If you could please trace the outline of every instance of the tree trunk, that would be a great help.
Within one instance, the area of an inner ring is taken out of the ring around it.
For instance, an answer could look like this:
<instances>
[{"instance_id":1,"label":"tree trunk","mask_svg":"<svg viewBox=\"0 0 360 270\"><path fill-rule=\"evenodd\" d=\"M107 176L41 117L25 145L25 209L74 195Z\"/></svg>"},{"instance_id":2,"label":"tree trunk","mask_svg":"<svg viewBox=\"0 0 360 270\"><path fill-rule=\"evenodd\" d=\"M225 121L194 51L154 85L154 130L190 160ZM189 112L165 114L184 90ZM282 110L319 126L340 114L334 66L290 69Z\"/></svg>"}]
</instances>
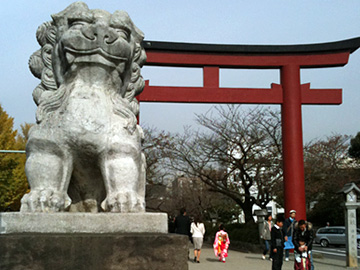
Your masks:
<instances>
[{"instance_id":1,"label":"tree trunk","mask_svg":"<svg viewBox=\"0 0 360 270\"><path fill-rule=\"evenodd\" d=\"M245 223L254 223L254 220L252 210L253 204L249 202L245 202L242 207L243 212L244 210Z\"/></svg>"}]
</instances>

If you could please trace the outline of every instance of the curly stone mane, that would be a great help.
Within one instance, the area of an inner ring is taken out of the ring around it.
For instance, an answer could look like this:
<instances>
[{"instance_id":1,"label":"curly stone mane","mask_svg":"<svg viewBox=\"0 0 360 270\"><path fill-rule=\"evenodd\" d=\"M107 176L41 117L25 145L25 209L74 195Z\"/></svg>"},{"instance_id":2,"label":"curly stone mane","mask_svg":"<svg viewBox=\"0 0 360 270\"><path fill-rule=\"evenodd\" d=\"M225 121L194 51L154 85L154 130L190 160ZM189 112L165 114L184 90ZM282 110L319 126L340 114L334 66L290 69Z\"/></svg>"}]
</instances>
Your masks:
<instances>
[{"instance_id":1,"label":"curly stone mane","mask_svg":"<svg viewBox=\"0 0 360 270\"><path fill-rule=\"evenodd\" d=\"M60 88L62 81L62 74L54 70L54 63L61 61L56 50L56 45L62 34L64 21L64 14L68 9L63 12L53 15L53 21L46 22L39 26L36 33L37 40L41 47L40 49L33 53L29 60L29 66L32 73L35 77L41 79L41 83L33 90L33 97L34 101L38 107L36 114L37 123L41 123L47 114L58 109L67 99L69 95L67 88ZM130 67L123 80L123 85L119 87L118 92L111 94L111 99L114 105L114 113L128 119L128 130L134 131L136 124L136 117L139 112L139 105L135 97L142 92L145 84L140 72L141 68L146 60L145 50L142 48L141 43L144 37L143 33L130 21L131 34L132 38L135 42L135 47L132 53L132 58L129 59ZM79 2L76 5L88 10L86 4ZM122 11L115 11L114 16L118 13L121 15Z\"/></svg>"}]
</instances>

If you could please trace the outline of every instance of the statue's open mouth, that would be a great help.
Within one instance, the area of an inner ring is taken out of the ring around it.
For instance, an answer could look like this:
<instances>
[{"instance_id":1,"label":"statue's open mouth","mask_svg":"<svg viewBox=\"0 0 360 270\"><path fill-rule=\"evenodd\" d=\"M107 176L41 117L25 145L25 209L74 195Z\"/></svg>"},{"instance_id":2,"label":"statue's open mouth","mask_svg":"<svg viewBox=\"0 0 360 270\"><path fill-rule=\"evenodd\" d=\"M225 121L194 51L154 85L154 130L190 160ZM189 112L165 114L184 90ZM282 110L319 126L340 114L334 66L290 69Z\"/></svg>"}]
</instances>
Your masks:
<instances>
[{"instance_id":1,"label":"statue's open mouth","mask_svg":"<svg viewBox=\"0 0 360 270\"><path fill-rule=\"evenodd\" d=\"M77 50L72 48L66 47L64 47L64 51L80 55L84 55L99 54L110 60L115 61L127 61L128 59L123 57L112 55L105 51L101 48L100 47L88 50Z\"/></svg>"},{"instance_id":2,"label":"statue's open mouth","mask_svg":"<svg viewBox=\"0 0 360 270\"><path fill-rule=\"evenodd\" d=\"M112 55L105 51L101 48L99 47L94 49L86 50L77 50L72 48L66 47L64 47L64 51L66 54L67 59L70 64L73 63L90 62L95 63L99 63L115 67L121 63L125 62L129 59L123 57Z\"/></svg>"}]
</instances>

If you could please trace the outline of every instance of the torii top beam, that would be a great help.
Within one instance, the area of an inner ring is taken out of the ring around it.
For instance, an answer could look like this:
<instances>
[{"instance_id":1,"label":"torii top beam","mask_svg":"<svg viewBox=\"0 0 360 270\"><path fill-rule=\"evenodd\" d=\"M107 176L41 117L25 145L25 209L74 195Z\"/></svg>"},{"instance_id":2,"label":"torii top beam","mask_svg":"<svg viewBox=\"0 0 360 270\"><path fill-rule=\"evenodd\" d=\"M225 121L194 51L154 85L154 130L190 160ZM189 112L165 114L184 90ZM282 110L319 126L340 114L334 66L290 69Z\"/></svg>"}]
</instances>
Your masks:
<instances>
[{"instance_id":1,"label":"torii top beam","mask_svg":"<svg viewBox=\"0 0 360 270\"><path fill-rule=\"evenodd\" d=\"M344 66L348 61L350 54L360 47L360 37L341 41L317 44L291 45L228 45L181 43L150 41L144 41L143 45L147 54L147 61L145 65L152 66L191 67L203 67L204 87L185 87L151 86L147 83L144 91L138 99L142 102L173 102L196 103L242 103L265 104L283 104L283 91L281 85L272 84L270 89L258 88L219 88L219 68L264 69L279 69L291 65L300 68L318 68ZM342 104L342 89L310 89L310 84L302 84L301 89L301 104Z\"/></svg>"}]
</instances>

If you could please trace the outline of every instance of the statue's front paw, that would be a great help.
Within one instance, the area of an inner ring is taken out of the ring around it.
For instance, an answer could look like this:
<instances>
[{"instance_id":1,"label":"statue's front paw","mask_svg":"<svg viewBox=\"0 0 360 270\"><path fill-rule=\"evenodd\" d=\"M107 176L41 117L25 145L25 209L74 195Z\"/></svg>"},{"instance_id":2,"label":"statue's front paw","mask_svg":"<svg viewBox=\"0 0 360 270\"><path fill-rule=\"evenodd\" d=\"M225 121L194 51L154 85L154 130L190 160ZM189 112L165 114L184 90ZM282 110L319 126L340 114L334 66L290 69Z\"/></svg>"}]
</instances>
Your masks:
<instances>
[{"instance_id":1,"label":"statue's front paw","mask_svg":"<svg viewBox=\"0 0 360 270\"><path fill-rule=\"evenodd\" d=\"M24 195L21 201L21 207L20 212L60 212L65 211L69 207L71 203L71 199L69 197L66 192L61 192L48 189L44 189L40 190L31 190L30 193Z\"/></svg>"},{"instance_id":2,"label":"statue's front paw","mask_svg":"<svg viewBox=\"0 0 360 270\"><path fill-rule=\"evenodd\" d=\"M102 203L101 205L102 209L106 212L117 212L126 213L133 212L131 213L145 212L145 204L144 199L142 199L134 193L130 192L119 192L119 193L108 196L107 197Z\"/></svg>"}]
</instances>

